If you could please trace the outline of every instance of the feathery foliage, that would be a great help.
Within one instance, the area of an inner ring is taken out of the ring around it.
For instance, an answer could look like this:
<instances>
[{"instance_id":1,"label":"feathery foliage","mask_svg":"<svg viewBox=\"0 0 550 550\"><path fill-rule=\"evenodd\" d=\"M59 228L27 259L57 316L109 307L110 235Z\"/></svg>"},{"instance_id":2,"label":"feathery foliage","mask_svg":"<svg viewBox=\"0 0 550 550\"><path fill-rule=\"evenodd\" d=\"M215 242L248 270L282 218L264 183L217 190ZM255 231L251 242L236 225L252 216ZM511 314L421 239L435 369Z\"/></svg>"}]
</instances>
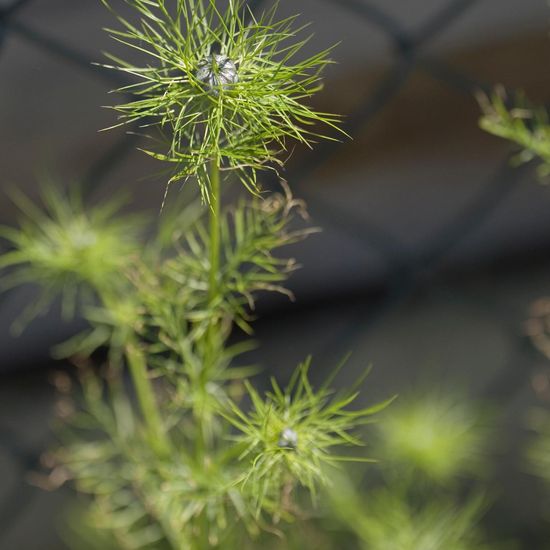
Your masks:
<instances>
[{"instance_id":1,"label":"feathery foliage","mask_svg":"<svg viewBox=\"0 0 550 550\"><path fill-rule=\"evenodd\" d=\"M132 95L129 101L115 107L123 124L136 122L167 136L153 155L176 164L175 179L196 177L208 209L193 204L177 215L169 204L156 236L137 239L134 220L120 215L112 202L90 210L54 191L46 192L46 211L17 195L25 214L20 230L4 230L13 250L0 257L5 284L38 283L48 300L60 293L73 297L80 288L90 296L79 308L90 327L55 349L58 355L70 356L79 368L81 394L64 408L62 444L55 453L56 465L48 480L53 484L70 478L86 504L71 539L77 548L201 550L214 547L245 548L271 532L283 537L288 525L311 506L301 493L315 496L320 486L330 484L331 472L324 467L338 462L367 460L364 456L342 454L341 448L363 442L357 430L389 402L358 410L350 409L364 377L348 392L332 393L332 376L317 390L308 381L309 360L298 368L285 392L273 380L273 389L262 399L247 378L257 370L242 364L241 354L251 348L250 341L229 345L229 338L237 329L249 336L257 292L273 291L292 296L283 283L297 266L295 261L278 255L278 248L297 242L314 230L301 228L306 209L283 181L282 192L259 197L255 170L278 161L275 153L288 147L291 139L309 144L322 136L315 127L320 122L334 127L339 117L320 113L301 103L320 89L319 72L328 64L327 51L304 59L300 52L307 40L296 40L295 17L276 22L274 8L246 23L244 3L232 0L223 14L214 0L127 0L138 21L117 17L123 29L110 31L114 38L147 56L140 67L113 58L119 70L138 80L120 91ZM232 176L241 180L254 195L230 207L221 207L222 184ZM101 371L94 370L94 352L104 345L110 350ZM253 402L249 408L244 400L246 391Z\"/></svg>"},{"instance_id":2,"label":"feathery foliage","mask_svg":"<svg viewBox=\"0 0 550 550\"><path fill-rule=\"evenodd\" d=\"M432 496L431 501L421 505L412 502L391 487L371 491L368 500L362 499L350 480L342 477L339 481L337 488L330 492L332 509L347 527L356 534L362 548L369 550L409 550L413 549L432 550L488 550L489 546L485 542L477 526L487 505L481 497L471 497L463 507L458 505L450 499Z\"/></svg>"},{"instance_id":3,"label":"feathery foliage","mask_svg":"<svg viewBox=\"0 0 550 550\"><path fill-rule=\"evenodd\" d=\"M550 124L547 111L543 108L533 106L522 94L518 94L513 100L511 105L503 88L497 88L490 98L480 94L478 98L483 114L480 123L481 128L492 134L505 139L518 145L522 150L514 157L514 162L518 164L529 162L536 158L539 162L537 170L539 176L543 179L550 175Z\"/></svg>"},{"instance_id":4,"label":"feathery foliage","mask_svg":"<svg viewBox=\"0 0 550 550\"><path fill-rule=\"evenodd\" d=\"M386 465L398 465L397 470L402 477L407 470L414 477L425 476L439 483L448 483L462 475L474 473L481 467L488 442L488 436L481 413L465 400L431 391L426 398L402 399L393 409L391 414L386 415L375 427L378 442L377 451L380 458Z\"/></svg>"},{"instance_id":5,"label":"feathery foliage","mask_svg":"<svg viewBox=\"0 0 550 550\"><path fill-rule=\"evenodd\" d=\"M85 210L78 193L73 191L68 199L51 185L44 188L42 193L44 208L40 208L16 190L12 191L12 198L22 213L19 229L0 227L0 237L7 241L9 251L0 256L0 287L4 290L25 283L37 283L42 289L41 298L23 314L16 327L20 328L36 314L45 309L55 294L60 293L63 297L63 309L67 316L74 313L78 292L81 288L85 293L91 288L101 292L107 289L114 290L120 286L120 273L129 263L131 256L136 253L139 244L138 231L140 224L137 217L124 216L119 213L121 202L116 200Z\"/></svg>"},{"instance_id":6,"label":"feathery foliage","mask_svg":"<svg viewBox=\"0 0 550 550\"><path fill-rule=\"evenodd\" d=\"M290 488L295 481L308 488L313 498L316 494L318 485L328 483L328 475L324 467L340 461L359 461L370 460L356 455L336 455L330 452L332 447L359 446L363 444L361 440L349 433L353 429L372 421L371 416L386 407L391 400L364 409L350 410L346 408L359 396L355 388L334 396L327 383L315 392L307 376L312 359L308 359L298 367L284 392L273 378L272 389L263 400L260 395L250 384L246 385L254 410L246 414L233 403L231 422L242 434L236 439L246 447L239 458L249 460L251 465L242 480L243 485L250 484L259 504L268 495L279 492L286 483ZM360 384L362 377L355 386Z\"/></svg>"},{"instance_id":7,"label":"feathery foliage","mask_svg":"<svg viewBox=\"0 0 550 550\"><path fill-rule=\"evenodd\" d=\"M213 158L238 177L253 194L258 192L256 172L268 163L273 167L281 164L277 154L289 148L288 140L296 140L309 145L320 138L327 138L317 126L321 124L337 129L338 116L319 112L303 103L321 88L320 74L329 62L330 49L305 58L300 52L311 37L299 38L306 26L297 27L296 16L277 21L276 5L258 17L251 13L242 0L229 0L225 12L218 8L215 0L176 0L174 7L164 0L133 0L127 2L140 18L137 22L117 14L120 28L108 31L115 40L143 54L143 63L138 66L112 56L113 68L138 80L117 91L132 94L130 101L115 106L122 124L137 122L149 130L160 130L152 137L171 144L167 151L148 148L146 152L156 158L174 164L175 173L170 182L197 176L204 200L211 201L211 193L207 165Z\"/></svg>"},{"instance_id":8,"label":"feathery foliage","mask_svg":"<svg viewBox=\"0 0 550 550\"><path fill-rule=\"evenodd\" d=\"M361 547L370 550L407 550L419 548L430 550L478 550L494 548L485 542L486 538L478 525L489 504L489 499L475 490L467 495L455 482L464 477L479 476L480 457L487 452L486 427L481 421L481 413L470 409L464 401L440 392L424 391L414 397L410 396L389 409L376 424L375 436L371 440L371 455L380 460L376 468L356 473L352 479L349 473L340 472L325 490L331 511L349 529L354 533ZM364 497L361 490L364 486L367 491Z\"/></svg>"}]
</instances>

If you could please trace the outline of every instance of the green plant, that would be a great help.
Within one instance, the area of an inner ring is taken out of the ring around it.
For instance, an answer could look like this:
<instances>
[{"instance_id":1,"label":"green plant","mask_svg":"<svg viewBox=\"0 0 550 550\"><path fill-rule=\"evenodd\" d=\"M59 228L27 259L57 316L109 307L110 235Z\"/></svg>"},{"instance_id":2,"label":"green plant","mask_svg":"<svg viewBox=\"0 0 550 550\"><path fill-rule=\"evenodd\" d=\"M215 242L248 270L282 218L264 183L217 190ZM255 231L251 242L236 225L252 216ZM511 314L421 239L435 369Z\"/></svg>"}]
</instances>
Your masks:
<instances>
[{"instance_id":1,"label":"green plant","mask_svg":"<svg viewBox=\"0 0 550 550\"><path fill-rule=\"evenodd\" d=\"M436 484L449 485L461 477L476 473L483 469L483 462L489 439L489 431L481 413L469 400L455 396L448 392L437 392L432 389L421 398L414 396L405 397L376 425L377 455L386 465L386 469L395 468L397 475L403 479L406 473L417 480L423 477Z\"/></svg>"},{"instance_id":2,"label":"green plant","mask_svg":"<svg viewBox=\"0 0 550 550\"><path fill-rule=\"evenodd\" d=\"M480 93L478 100L483 113L479 123L482 129L515 145L520 150L512 159L512 164L519 165L531 162L536 165L536 171L541 183L547 184L550 173L550 123L546 106L537 105L528 100L522 92L510 97L502 86L497 86L490 97ZM543 482L541 486L544 490L545 508L534 516L548 522L548 490L550 478L550 417L548 411L548 382L546 374L540 373L532 377L532 386L541 402L540 407L530 409L526 426L532 431L528 442L521 450L523 468ZM532 304L529 318L526 324L526 335L530 338L532 343L546 358L550 358L550 350L548 332L550 316L549 302L547 298L540 298ZM543 535L547 539L547 534Z\"/></svg>"},{"instance_id":3,"label":"green plant","mask_svg":"<svg viewBox=\"0 0 550 550\"><path fill-rule=\"evenodd\" d=\"M548 114L544 108L538 107L529 102L523 94L517 94L510 102L504 88L498 87L490 97L480 94L478 98L483 114L480 120L480 125L483 130L514 143L520 147L520 152L513 158L514 164L522 164L536 159L538 163L537 169L539 176L543 179L550 175L550 124L548 118Z\"/></svg>"},{"instance_id":4,"label":"green plant","mask_svg":"<svg viewBox=\"0 0 550 550\"><path fill-rule=\"evenodd\" d=\"M197 183L205 206L184 210L194 221L164 211L157 233L148 239L138 236L134 219L118 213L111 202L84 210L79 201L46 189L45 212L18 195L24 216L19 230L5 229L3 233L14 249L0 258L4 286L32 282L43 288L45 303L60 291L65 297L67 314L74 311L78 291L85 293L78 308L91 327L56 349L58 355L70 355L79 366L82 394L64 430L63 444L55 454L57 465L50 480L72 478L78 491L87 496L78 528L70 536L74 546L96 548L170 548L243 547L270 531L282 535L288 525L312 506L300 493L315 494L331 480L334 462L365 459L362 454L334 452L344 446L360 446L361 439L351 433L387 404L355 410L349 408L359 393L331 394L330 380L317 391L308 380L309 361L299 367L285 391L274 380L272 391L263 396L246 380L252 369L235 366L250 344L227 344L235 325L249 335L256 292L266 290L288 293L282 285L296 264L273 253L275 249L304 238L311 230L296 229L295 219L305 215L304 207L282 183L282 192L264 197L256 177L257 170L280 165L277 154L296 140L309 144L323 136L319 124L335 128L339 117L318 112L302 103L320 88L319 73L329 63L327 52L295 60L306 40L295 41L294 17L277 23L273 9L257 19L237 0L230 0L226 12L220 12L214 0L131 0L136 21L118 17L122 28L110 31L114 38L146 56L141 66L114 59L117 69L137 80L120 91L132 94L132 100L114 107L123 122L139 123L156 143L147 153L176 167L169 182L191 178ZM222 209L222 191L234 179L240 180L254 196ZM109 349L108 361L99 374L93 367L92 354L104 345ZM125 383L124 366L128 367L133 389ZM243 399L245 388L252 403L251 409Z\"/></svg>"},{"instance_id":5,"label":"green plant","mask_svg":"<svg viewBox=\"0 0 550 550\"><path fill-rule=\"evenodd\" d=\"M355 535L360 547L370 550L408 550L420 548L424 550L479 550L495 547L494 542L489 546L480 524L489 502L479 488L464 492L458 481L477 471L487 448L487 431L482 422L482 416L470 402L452 396L447 392L429 390L406 397L386 412L376 425L371 444L371 455L379 459L378 467L363 472L341 473L336 482L325 490L332 514Z\"/></svg>"},{"instance_id":6,"label":"green plant","mask_svg":"<svg viewBox=\"0 0 550 550\"><path fill-rule=\"evenodd\" d=\"M112 56L115 65L109 67L137 77L137 82L118 91L131 91L135 97L129 102L114 106L123 124L142 120L148 128L158 130L163 145L167 135L170 142L169 150L145 149L151 156L175 164L175 173L168 183L195 176L204 199L215 207L218 198L219 168L229 171L254 193L259 192L255 173L269 163L282 165L277 154L286 149L288 139L309 145L318 138L333 139L320 133L319 123L338 129L338 116L313 110L302 102L320 89L320 74L329 62L330 49L306 58L298 55L311 37L295 39L305 27L296 28L296 16L276 21L276 5L258 18L239 0L231 0L224 12L212 1L178 1L172 13L164 0L125 0L141 16L136 23L117 15L122 29L109 31L116 40L145 55L144 64L138 67Z\"/></svg>"},{"instance_id":7,"label":"green plant","mask_svg":"<svg viewBox=\"0 0 550 550\"><path fill-rule=\"evenodd\" d=\"M455 498L432 494L427 501L419 502L418 498L413 500L392 486L370 490L368 499L362 498L349 479L342 478L339 482L337 491L331 491L331 505L335 515L356 535L362 548L370 550L408 550L420 548L424 550L481 550L491 548L485 541L478 525L487 505L481 497L470 497L466 503L455 503Z\"/></svg>"}]
</instances>

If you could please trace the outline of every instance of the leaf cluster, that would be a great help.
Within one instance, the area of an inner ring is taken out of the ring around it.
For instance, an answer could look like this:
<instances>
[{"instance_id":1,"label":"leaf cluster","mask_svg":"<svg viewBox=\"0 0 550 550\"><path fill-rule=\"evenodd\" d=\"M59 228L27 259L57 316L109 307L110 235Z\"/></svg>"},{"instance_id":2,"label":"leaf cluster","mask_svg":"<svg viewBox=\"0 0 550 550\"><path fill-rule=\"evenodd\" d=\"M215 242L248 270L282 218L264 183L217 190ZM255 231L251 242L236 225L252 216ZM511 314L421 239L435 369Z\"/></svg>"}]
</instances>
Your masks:
<instances>
[{"instance_id":1,"label":"leaf cluster","mask_svg":"<svg viewBox=\"0 0 550 550\"><path fill-rule=\"evenodd\" d=\"M234 518L241 518L251 535L258 529L247 509L246 496L235 488L232 455L225 450L217 454L212 454L208 461L199 460L189 446L179 446L171 456L161 459L154 452L141 431L126 395L120 387L108 386L94 374L88 373L83 377L81 386L84 392L84 404L65 427L64 434L65 444L56 456L61 468L65 469L80 493L92 497L78 523L88 525L91 532L78 528L78 545L100 543L102 548L161 549L192 549L219 546L221 537L243 537L248 530L240 531ZM105 400L105 390L110 392L109 402ZM104 434L99 438L98 429Z\"/></svg>"},{"instance_id":2,"label":"leaf cluster","mask_svg":"<svg viewBox=\"0 0 550 550\"><path fill-rule=\"evenodd\" d=\"M137 22L117 14L120 28L108 30L115 40L143 55L144 61L140 66L109 55L114 64L107 66L129 75L137 81L117 91L131 95L130 101L112 107L120 115L121 124L138 123L148 130L158 129L162 150L149 148L145 151L156 158L173 164L175 173L170 182L197 176L204 200L211 201L207 163L213 159L222 163L224 169L235 173L248 190L254 193L258 191L256 172L267 164L280 164L276 154L288 148L287 140L296 140L308 145L319 138L328 138L317 130L319 123L336 128L340 117L318 111L303 103L321 88L320 74L329 62L330 49L308 57L301 54L310 37L298 38L306 26L298 27L294 16L280 21L276 19L276 7L271 8L258 17L253 15L242 0L230 0L225 12L218 8L214 0L176 0L172 10L165 0L125 0L139 17ZM200 78L198 72L205 65L212 65L212 72L223 70L216 66L215 56L223 56L235 65L238 78L231 84L210 87ZM166 152L163 145L167 140L170 144Z\"/></svg>"},{"instance_id":3,"label":"leaf cluster","mask_svg":"<svg viewBox=\"0 0 550 550\"><path fill-rule=\"evenodd\" d=\"M103 344L110 349L108 375L104 381L94 374L83 378L84 406L70 422L72 433L58 456L80 492L93 496L86 516L117 548L192 548L217 544L222 536L227 537L237 516L251 536L270 523L268 517L291 517L296 510L281 501L289 485L303 485L313 492L328 479L323 467L339 461L363 458L336 455L332 449L362 442L349 432L365 423L384 405L352 411L347 408L359 395L355 387L341 395L330 392L332 377L317 391L308 380L309 361L299 367L285 392L275 383L264 399L245 381L253 406L252 412L238 406L244 379L253 372L248 367L234 367L235 358L251 347L247 342L229 347L226 343L234 323L251 334L250 321L256 293L263 290L286 292L281 285L297 264L274 253L280 247L296 242L311 232L295 225L305 214L304 205L285 190L264 200L252 199L226 209L220 221L221 255L214 296L207 283L210 272L210 236L201 217L183 232L173 227L169 246L141 245L132 230L135 221L117 213L110 205L99 205L84 212L80 204L50 190L46 191L47 212L20 197L28 217L22 220L20 232L11 229L13 250L3 257L14 283L32 280L44 286L50 300L54 289L65 293L68 283L88 291L92 299L81 308L91 327L56 349L59 355L77 355L79 365ZM148 369L164 399L159 404L160 424L169 436L170 447L157 454L157 442L142 422L126 392L122 367L125 354L132 368ZM283 448L276 443L285 427L295 431L298 441L295 449ZM78 230L94 235L82 247ZM230 435L232 427L241 430L240 436ZM234 536L245 536L238 528Z\"/></svg>"},{"instance_id":4,"label":"leaf cluster","mask_svg":"<svg viewBox=\"0 0 550 550\"><path fill-rule=\"evenodd\" d=\"M381 488L370 491L368 500L363 499L354 486L351 480L342 476L336 485L329 489L331 509L348 528L356 534L362 548L370 550L409 550L413 549L434 550L487 550L491 547L486 544L478 526L487 506L486 500L479 496L469 497L465 504L459 505L454 498L432 496L431 500L421 505L413 502L391 488Z\"/></svg>"},{"instance_id":5,"label":"leaf cluster","mask_svg":"<svg viewBox=\"0 0 550 550\"><path fill-rule=\"evenodd\" d=\"M386 469L395 468L401 478L406 473L417 479L421 477L439 484L451 484L460 477L478 473L482 470L488 442L487 420L484 414L465 399L446 393L437 392L432 389L423 399L416 396L400 401L375 427L377 446L377 454L386 465Z\"/></svg>"},{"instance_id":6,"label":"leaf cluster","mask_svg":"<svg viewBox=\"0 0 550 550\"><path fill-rule=\"evenodd\" d=\"M46 309L53 296L60 294L63 298L63 310L68 317L74 313L79 290L89 295L90 289L100 293L108 289L112 291L120 288L121 279L120 275L138 249L139 243L139 233L143 222L137 216L120 216L121 199L116 199L85 211L78 192L73 191L67 198L51 184L42 191L43 207L38 206L17 190L11 191L12 199L19 208L21 213L19 228L0 227L0 237L6 241L9 250L0 257L0 288L4 290L31 282L41 287L41 297L22 316L16 327L20 328L36 314Z\"/></svg>"},{"instance_id":7,"label":"leaf cluster","mask_svg":"<svg viewBox=\"0 0 550 550\"><path fill-rule=\"evenodd\" d=\"M357 389L363 380L364 375L349 390L335 395L330 387L332 376L315 391L307 377L312 359L308 359L296 369L284 392L273 378L272 390L266 393L265 399L247 382L246 386L253 406L252 412L244 412L233 403L229 421L242 433L236 438L245 448L240 458L250 460L250 467L242 479L242 485L250 485L255 496L257 509L261 510L266 499L276 499L285 485L297 482L306 487L314 498L318 487L329 482L325 467L341 461L370 461L370 459L356 455L337 455L331 452L333 447L352 446L361 446L363 441L349 432L372 421L372 416L386 407L393 399L363 409L351 410L347 408L359 395Z\"/></svg>"},{"instance_id":8,"label":"leaf cluster","mask_svg":"<svg viewBox=\"0 0 550 550\"><path fill-rule=\"evenodd\" d=\"M483 112L480 122L481 128L492 134L505 139L518 145L522 149L514 158L515 164L522 164L537 159L539 163L537 170L540 177L545 178L550 175L550 124L547 111L530 103L523 95L519 94L510 102L502 88L497 88L490 98L481 94L478 99Z\"/></svg>"},{"instance_id":9,"label":"leaf cluster","mask_svg":"<svg viewBox=\"0 0 550 550\"><path fill-rule=\"evenodd\" d=\"M272 390L263 396L247 381L253 369L237 364L250 342L229 346L229 337L236 326L249 336L257 292L274 291L293 296L282 284L298 265L279 255L278 249L308 236L297 218L305 217L305 208L283 183L283 192L261 198L255 171L283 164L275 156L296 141L309 145L323 136L318 124L336 128L339 117L310 108L306 102L321 87L320 74L329 62L329 50L307 57L295 16L277 22L274 7L256 18L241 0L228 0L225 12L213 0L125 0L136 19L117 16L121 28L110 31L114 39L143 56L143 63L133 64L112 56L113 68L136 80L118 91L130 99L114 107L122 124L139 124L153 139L160 135L160 148L148 147L148 154L175 165L172 181L194 177L199 184L204 208L191 206L182 213L166 212L166 221L149 240L138 238L136 219L122 215L115 200L86 210L77 195L68 199L52 189L44 192L45 211L21 195L15 197L24 215L19 228L2 230L12 249L0 258L4 286L36 282L49 302L60 293L72 315L80 291L88 294L80 310L90 327L56 349L58 354L72 356L76 365L89 365L93 353L102 345L109 349L103 375L82 369L82 403L66 425L66 436L57 456L64 473L88 499L82 530L89 548L162 549L244 548L263 531L281 532L279 520L292 520L299 515L298 499L303 487L313 496L331 479L326 467L345 461L368 461L364 456L341 454L339 448L363 444L357 431L390 402L352 410L363 376L350 390L336 394L330 389L336 372L317 390L308 380L309 360L299 366L285 391L273 379ZM235 175L254 196L223 211L220 186L230 178ZM242 398L247 391L252 406L248 408Z\"/></svg>"},{"instance_id":10,"label":"leaf cluster","mask_svg":"<svg viewBox=\"0 0 550 550\"><path fill-rule=\"evenodd\" d=\"M479 407L456 395L431 389L419 392L393 405L377 422L371 440L371 455L381 460L377 467L360 472L341 472L325 490L330 512L338 517L340 522L354 533L361 547L370 550L408 550L414 548L430 550L478 550L501 547L497 544L489 544L479 524L489 505L489 498L475 488L467 491L456 482L465 478L478 478L481 472L480 467L487 452L487 420Z\"/></svg>"}]
</instances>

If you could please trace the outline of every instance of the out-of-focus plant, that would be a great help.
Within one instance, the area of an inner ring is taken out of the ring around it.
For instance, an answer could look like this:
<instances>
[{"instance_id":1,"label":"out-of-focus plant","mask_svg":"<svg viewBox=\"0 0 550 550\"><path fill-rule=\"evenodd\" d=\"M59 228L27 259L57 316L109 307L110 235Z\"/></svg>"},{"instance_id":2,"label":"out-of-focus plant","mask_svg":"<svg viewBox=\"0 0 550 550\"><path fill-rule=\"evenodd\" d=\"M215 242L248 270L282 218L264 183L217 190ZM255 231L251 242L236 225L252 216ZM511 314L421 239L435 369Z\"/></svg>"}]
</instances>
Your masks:
<instances>
[{"instance_id":1,"label":"out-of-focus plant","mask_svg":"<svg viewBox=\"0 0 550 550\"><path fill-rule=\"evenodd\" d=\"M533 374L531 378L531 386L539 404L529 410L526 419L526 425L529 431L529 437L526 444L522 450L523 465L526 472L542 481L541 488L541 495L543 499L544 507L542 514L542 518L547 524L550 519L550 440L550 374L547 368ZM531 308L531 317L527 323L527 332L538 349L550 359L549 331L548 318L550 314L550 302L547 297L536 301Z\"/></svg>"},{"instance_id":2,"label":"out-of-focus plant","mask_svg":"<svg viewBox=\"0 0 550 550\"><path fill-rule=\"evenodd\" d=\"M363 496L350 480L342 477L331 494L333 510L339 518L357 537L362 547L369 550L409 550L413 549L434 550L487 550L492 547L487 544L479 528L479 524L487 505L481 497L474 497L459 505L452 496L431 495L427 501L418 503L418 499L408 498L395 487L391 486L368 491L368 496Z\"/></svg>"},{"instance_id":3,"label":"out-of-focus plant","mask_svg":"<svg viewBox=\"0 0 550 550\"><path fill-rule=\"evenodd\" d=\"M292 197L289 187L266 197L260 194L255 171L271 166L292 139L309 144L322 136L322 124L334 128L339 117L315 111L303 103L320 87L319 74L329 62L326 51L308 58L299 54L307 40L296 39L295 17L276 22L274 9L255 19L240 0L229 0L225 12L212 0L127 0L135 18L117 17L121 28L111 31L112 37L148 57L138 66L113 58L117 69L137 80L123 89L134 99L115 107L124 122L136 122L165 139L150 153L176 167L172 181L193 178L200 188L205 208L190 207L188 221L168 207L157 235L144 242L137 239L134 220L118 213L111 202L88 209L54 191L46 191L44 211L18 195L24 215L20 228L2 231L12 249L0 257L4 284L37 283L48 300L61 292L72 313L79 288L90 295L78 305L90 328L56 349L59 354L71 355L80 366L82 400L76 399L50 481L73 479L78 492L87 496L74 547L86 548L163 549L242 548L269 532L284 535L284 520L297 521L311 507L301 493L315 494L331 480L335 462L365 460L362 453L341 451L344 446L358 447L362 440L353 432L387 404L353 410L358 390L333 395L328 383L316 390L307 378L308 362L298 368L286 391L274 381L272 391L262 396L246 379L251 369L234 366L249 344L228 345L233 326L251 333L251 312L257 291L287 292L282 285L296 265L273 251L303 238L311 231L296 229L296 219L305 215L304 205ZM241 181L254 197L222 209L221 194L232 178ZM93 353L103 345L109 348L108 360L100 375L87 366ZM252 404L239 403L246 389ZM124 380L124 366L130 373L132 388Z\"/></svg>"},{"instance_id":4,"label":"out-of-focus plant","mask_svg":"<svg viewBox=\"0 0 550 550\"><path fill-rule=\"evenodd\" d=\"M371 443L371 455L380 460L377 470L370 469L366 475L352 477L344 473L327 491L330 508L343 524L354 533L361 546L369 550L407 550L421 548L425 550L478 550L497 547L487 543L479 524L488 505L487 497L476 490L466 495L457 482L476 472L488 445L484 417L471 402L438 392L430 391L419 395L406 397L390 408L376 424L376 434ZM363 483L357 483L357 477L363 477Z\"/></svg>"},{"instance_id":5,"label":"out-of-focus plant","mask_svg":"<svg viewBox=\"0 0 550 550\"><path fill-rule=\"evenodd\" d=\"M523 94L518 94L510 100L503 87L497 87L491 97L479 93L478 100L483 112L480 122L481 128L490 133L514 143L520 147L520 151L513 159L516 164L522 164L537 159L538 163L537 171L542 181L546 181L550 173L550 123L546 109L536 106L527 100Z\"/></svg>"},{"instance_id":6,"label":"out-of-focus plant","mask_svg":"<svg viewBox=\"0 0 550 550\"><path fill-rule=\"evenodd\" d=\"M535 517L539 520L545 543L548 539L550 524L550 411L548 406L550 401L550 379L547 371L540 372L533 376L532 381L534 391L540 401L540 405L530 408L527 415L526 424L530 435L521 450L522 467L525 472L537 480L538 490L534 496L540 504L540 509Z\"/></svg>"},{"instance_id":7,"label":"out-of-focus plant","mask_svg":"<svg viewBox=\"0 0 550 550\"><path fill-rule=\"evenodd\" d=\"M448 392L435 393L432 389L427 397L420 398L413 396L401 400L387 416L376 424L377 440L377 455L387 466L386 470L394 465L401 478L407 470L412 477L422 476L442 485L451 484L458 479L475 473L483 467L483 460L487 447L489 434L480 411L467 398L459 398Z\"/></svg>"},{"instance_id":8,"label":"out-of-focus plant","mask_svg":"<svg viewBox=\"0 0 550 550\"><path fill-rule=\"evenodd\" d=\"M529 427L533 430L534 436L526 451L526 462L529 471L544 481L550 489L550 415L542 408L532 409L529 415Z\"/></svg>"},{"instance_id":9,"label":"out-of-focus plant","mask_svg":"<svg viewBox=\"0 0 550 550\"><path fill-rule=\"evenodd\" d=\"M480 93L478 99L484 115L480 119L481 128L492 134L505 139L518 146L521 150L513 159L515 165L533 161L537 162L537 173L542 183L548 183L550 172L550 121L547 108L531 103L521 92L510 99L502 86L498 86L490 97ZM527 427L531 430L533 435L530 442L523 451L524 465L528 471L543 481L547 491L550 489L550 417L547 406L550 401L550 385L547 373L539 373L532 377L533 386L536 396L546 405L531 410L528 415ZM525 333L540 352L550 359L550 299L540 298L531 305L528 319L525 325Z\"/></svg>"},{"instance_id":10,"label":"out-of-focus plant","mask_svg":"<svg viewBox=\"0 0 550 550\"><path fill-rule=\"evenodd\" d=\"M113 290L120 285L120 271L126 267L131 256L137 252L139 244L138 236L139 218L119 215L120 201L114 200L93 209L85 210L78 194L74 188L68 198L53 186L49 185L43 189L44 208L38 207L15 189L10 194L23 215L18 229L4 227L0 231L0 237L7 241L9 251L0 256L0 289L5 290L24 283L37 283L41 290L41 298L22 315L15 327L20 328L35 315L48 307L49 303L56 294L61 294L64 314L68 317L73 316L79 289L85 295L80 297L90 298L90 289L101 293Z\"/></svg>"}]
</instances>

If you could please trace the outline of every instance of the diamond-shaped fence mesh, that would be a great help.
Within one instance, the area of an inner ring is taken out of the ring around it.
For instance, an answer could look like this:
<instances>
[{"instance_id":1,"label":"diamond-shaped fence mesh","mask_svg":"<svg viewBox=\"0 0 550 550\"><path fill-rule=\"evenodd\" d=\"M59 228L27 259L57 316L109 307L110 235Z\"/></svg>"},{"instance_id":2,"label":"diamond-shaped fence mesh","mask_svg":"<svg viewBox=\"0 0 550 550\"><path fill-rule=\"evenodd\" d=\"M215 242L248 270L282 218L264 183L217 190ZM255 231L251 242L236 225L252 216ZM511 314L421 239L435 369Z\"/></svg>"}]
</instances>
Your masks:
<instances>
[{"instance_id":1,"label":"diamond-shaped fence mesh","mask_svg":"<svg viewBox=\"0 0 550 550\"><path fill-rule=\"evenodd\" d=\"M461 205L450 219L424 242L417 244L413 250L380 224L363 216L359 219L345 212L337 216L339 207L308 188L296 190L315 210L321 225L324 221L349 234L364 247L375 251L385 264L389 273L384 284L383 298L365 312L358 313L326 347L340 354L353 347L353 342L388 312L407 299L426 278L437 273L438 266L455 247L477 230L507 196L526 169L510 167L509 159L504 159L495 169L493 175L466 204ZM382 8L365 0L318 0L319 4L329 2L364 22L366 30L374 29L383 32L392 51L393 62L351 115L346 118L345 130L351 135L361 132L378 117L415 74L421 73L459 93L471 95L477 90L488 90L488 84L460 71L429 53L427 46L450 28L456 20L482 0L452 0L442 5L414 31L410 31ZM0 1L0 49L9 33L65 63L76 71L85 71L97 79L104 79L111 87L120 84L116 75L92 64L86 55L66 44L46 29L33 29L16 17L22 8L35 0L19 0L12 2ZM37 463L38 457L21 449L15 434L0 431L0 445L17 467L19 479L0 507L0 534L13 522L35 493L25 490L24 474ZM82 175L85 190L95 191L109 173L123 163L128 153L136 147L139 137L124 135ZM297 184L347 147L348 143L328 142L321 144L298 164L287 177ZM506 400L519 388L518 377L525 377L529 373L504 371L488 386ZM261 9L262 0L249 0L252 10Z\"/></svg>"}]
</instances>

